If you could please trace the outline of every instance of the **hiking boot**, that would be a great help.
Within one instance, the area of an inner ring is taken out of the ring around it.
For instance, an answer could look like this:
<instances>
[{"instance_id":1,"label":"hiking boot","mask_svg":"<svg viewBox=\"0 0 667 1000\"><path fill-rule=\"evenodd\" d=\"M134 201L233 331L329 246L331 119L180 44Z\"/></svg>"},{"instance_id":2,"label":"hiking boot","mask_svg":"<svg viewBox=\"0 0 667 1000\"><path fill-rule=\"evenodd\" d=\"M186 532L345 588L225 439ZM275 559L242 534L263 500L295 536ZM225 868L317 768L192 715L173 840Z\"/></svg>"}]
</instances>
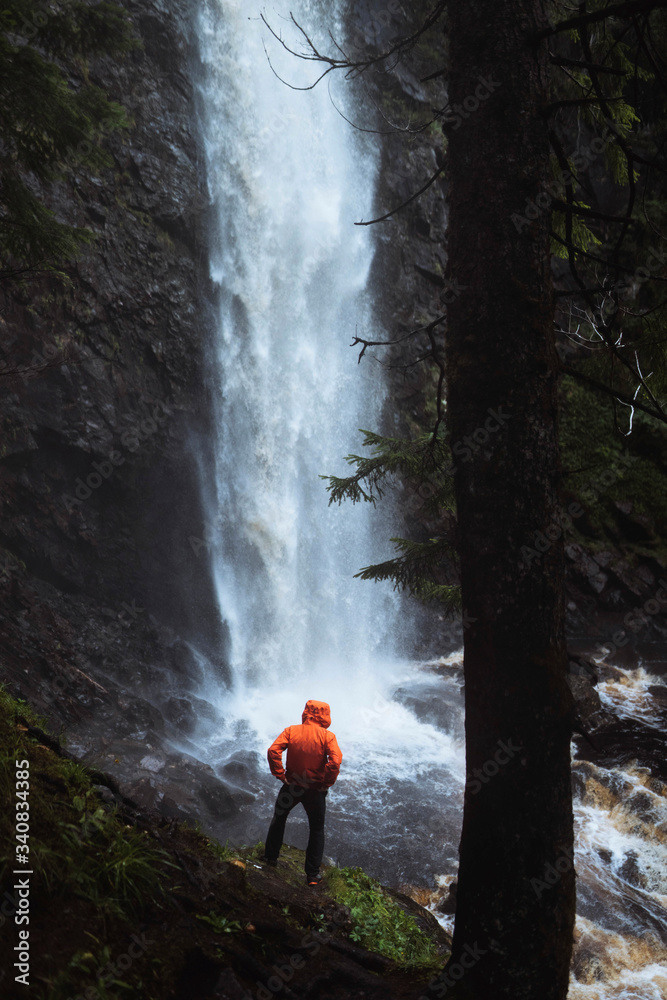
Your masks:
<instances>
[{"instance_id":1,"label":"hiking boot","mask_svg":"<svg viewBox=\"0 0 667 1000\"><path fill-rule=\"evenodd\" d=\"M260 856L259 861L272 867L277 867L277 859L270 859L265 856Z\"/></svg>"},{"instance_id":2,"label":"hiking boot","mask_svg":"<svg viewBox=\"0 0 667 1000\"><path fill-rule=\"evenodd\" d=\"M315 886L321 883L323 878L322 874L319 871L314 874L307 875L306 879L307 885L311 886Z\"/></svg>"}]
</instances>

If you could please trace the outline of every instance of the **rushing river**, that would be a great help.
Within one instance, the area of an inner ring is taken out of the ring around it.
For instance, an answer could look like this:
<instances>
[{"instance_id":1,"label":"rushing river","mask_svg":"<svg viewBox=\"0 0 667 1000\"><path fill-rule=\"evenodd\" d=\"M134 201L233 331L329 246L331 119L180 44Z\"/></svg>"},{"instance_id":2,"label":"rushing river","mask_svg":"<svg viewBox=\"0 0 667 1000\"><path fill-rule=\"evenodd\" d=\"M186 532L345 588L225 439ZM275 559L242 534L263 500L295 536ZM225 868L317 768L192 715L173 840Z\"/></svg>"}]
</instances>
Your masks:
<instances>
[{"instance_id":1,"label":"rushing river","mask_svg":"<svg viewBox=\"0 0 667 1000\"><path fill-rule=\"evenodd\" d=\"M378 365L360 364L349 344L356 331L383 336L373 325L373 301L367 286L373 251L371 233L352 224L371 213L379 159L368 139L353 131L334 108L326 84L301 92L281 84L268 62L265 44L276 72L295 86L305 88L317 77L317 67L288 55L262 25L256 4L247 0L202 0L198 25L202 64L201 94L209 189L216 220L210 268L219 292L219 334L211 370L217 429L215 469L206 475L210 549L221 618L229 636L230 686L205 662L200 695L216 710L193 737L202 758L255 796L229 828L230 839L251 842L264 839L277 786L265 763L265 749L285 725L298 722L306 699L327 700L344 758L341 779L328 798L326 853L342 864L361 865L386 883L444 887L455 875L464 781L462 675L457 655L430 663L407 662L396 653L410 644L410 609L387 587L352 579L358 568L391 556L392 510L363 504L328 507L322 474L344 474L346 454L362 451L359 428L380 429L385 390ZM576 807L579 916L571 997L575 1000L656 1000L667 995L665 936L667 809L664 788L640 768L618 771L579 761L582 784ZM337 6L300 0L270 14L271 23L293 44L299 39L284 16L289 11L326 45L325 31L345 37ZM649 712L640 674L628 674L623 705ZM337 105L354 118L353 96L342 80L331 82ZM306 818L293 815L287 829L290 842L306 846ZM624 696L610 684L602 691L609 704Z\"/></svg>"}]
</instances>

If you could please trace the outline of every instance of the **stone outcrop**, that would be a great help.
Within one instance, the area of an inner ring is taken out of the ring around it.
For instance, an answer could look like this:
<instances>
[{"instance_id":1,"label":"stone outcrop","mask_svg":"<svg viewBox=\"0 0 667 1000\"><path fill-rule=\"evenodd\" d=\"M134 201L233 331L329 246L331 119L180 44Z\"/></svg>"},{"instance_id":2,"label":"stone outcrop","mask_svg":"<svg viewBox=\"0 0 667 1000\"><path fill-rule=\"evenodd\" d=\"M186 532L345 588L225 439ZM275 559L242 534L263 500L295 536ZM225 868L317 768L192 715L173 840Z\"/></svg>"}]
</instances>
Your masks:
<instances>
[{"instance_id":1,"label":"stone outcrop","mask_svg":"<svg viewBox=\"0 0 667 1000\"><path fill-rule=\"evenodd\" d=\"M253 793L254 761L231 761L217 775L198 760L189 739L209 706L195 695L199 673L193 642L226 679L226 639L213 599L201 498L201 472L212 465L208 369L215 301L207 276L207 194L197 117L197 47L194 0L125 0L142 47L121 60L101 57L90 66L90 76L126 107L133 126L106 140L113 164L96 176L78 170L43 193L63 221L91 228L96 243L70 271L69 286L51 279L1 289L0 337L5 364L0 409L0 680L66 730L73 751L122 780L135 800L173 816L198 814L212 828L233 817ZM444 283L445 186L441 177L418 199L375 228L377 247L373 270L377 312L388 339L395 340L441 315L460 289ZM441 80L424 85L443 38L427 38L411 66L398 64L391 73L368 74L358 124L391 132L380 141L381 171L372 216L382 215L411 197L443 165L444 138L437 123L422 132L391 131L388 123L425 123L447 100ZM617 545L595 553L571 540L569 555L570 634L581 637L581 652L618 635L620 611L637 606L625 649L644 641L657 649L664 616L654 600L663 569L657 560L639 570L626 563ZM435 392L434 369L412 364L424 347L423 339L407 340L389 350L392 407L387 409L384 434L416 433L433 424L425 403ZM428 512L424 497L408 485L397 499L395 534L424 539L443 531ZM415 610L424 654L438 656L461 645L462 630L430 608ZM420 13L390 2L379 21L359 8L352 32L381 46ZM619 527L638 543L652 542L653 526L626 506L618 510ZM428 691L404 702L429 719ZM438 708L452 724L459 705Z\"/></svg>"},{"instance_id":2,"label":"stone outcrop","mask_svg":"<svg viewBox=\"0 0 667 1000\"><path fill-rule=\"evenodd\" d=\"M0 679L46 714L52 725L66 725L71 745L92 758L105 759L103 741L113 745L110 769L126 780L154 745L187 732L183 703L197 670L189 642L193 641L224 670L224 638L219 632L202 537L200 465L205 468L208 429L207 368L213 299L207 280L206 226L208 204L197 123L196 92L197 50L193 19L196 6L187 0L128 0L126 5L141 46L123 59L99 58L90 64L90 79L126 108L132 125L105 140L113 165L94 176L84 170L69 174L43 195L62 221L90 228L96 242L69 270L69 284L46 279L3 288L1 331L5 368L21 373L3 376L0 406L0 622L1 644ZM132 775L139 783L146 767Z\"/></svg>"}]
</instances>

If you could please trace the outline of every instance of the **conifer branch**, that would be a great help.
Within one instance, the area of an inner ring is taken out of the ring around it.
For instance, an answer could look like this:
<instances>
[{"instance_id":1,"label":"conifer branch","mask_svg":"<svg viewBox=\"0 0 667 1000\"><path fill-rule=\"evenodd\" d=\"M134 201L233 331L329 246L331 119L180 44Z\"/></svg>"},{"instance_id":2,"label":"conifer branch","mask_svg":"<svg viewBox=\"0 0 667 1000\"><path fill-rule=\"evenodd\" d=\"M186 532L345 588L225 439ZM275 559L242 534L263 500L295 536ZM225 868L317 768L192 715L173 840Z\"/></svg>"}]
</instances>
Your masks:
<instances>
[{"instance_id":1,"label":"conifer branch","mask_svg":"<svg viewBox=\"0 0 667 1000\"><path fill-rule=\"evenodd\" d=\"M445 557L455 558L455 549L451 541L443 537L437 537L425 542L415 542L400 538L391 538L400 555L381 563L365 567L356 574L355 578L366 580L393 582L394 589L400 592L407 590L414 596L424 600L440 599L445 605L445 613L450 614L461 610L461 600L460 587L457 585L437 583L433 577Z\"/></svg>"},{"instance_id":2,"label":"conifer branch","mask_svg":"<svg viewBox=\"0 0 667 1000\"><path fill-rule=\"evenodd\" d=\"M667 0L628 0L617 4L611 4L604 8L564 20L549 28L541 31L534 36L535 41L561 33L603 21L610 17L632 17L644 13L649 13L653 10L667 7Z\"/></svg>"}]
</instances>

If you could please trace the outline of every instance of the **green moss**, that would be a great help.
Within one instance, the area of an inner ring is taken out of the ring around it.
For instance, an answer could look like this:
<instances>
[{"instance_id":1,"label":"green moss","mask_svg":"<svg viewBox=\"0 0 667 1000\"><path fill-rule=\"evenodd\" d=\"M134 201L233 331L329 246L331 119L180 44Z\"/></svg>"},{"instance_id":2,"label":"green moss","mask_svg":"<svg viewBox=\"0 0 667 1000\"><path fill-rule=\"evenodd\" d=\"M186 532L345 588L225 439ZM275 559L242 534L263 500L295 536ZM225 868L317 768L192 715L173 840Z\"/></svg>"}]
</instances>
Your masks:
<instances>
[{"instance_id":1,"label":"green moss","mask_svg":"<svg viewBox=\"0 0 667 1000\"><path fill-rule=\"evenodd\" d=\"M160 906L163 900L162 883L168 862L166 853L156 848L148 833L126 823L114 808L103 806L85 766L63 758L29 733L28 726L45 730L46 723L24 702L13 699L0 685L0 797L11 806L0 813L0 892L10 892L13 878L11 871L26 857L25 870L30 872L30 920L42 911L66 911L75 915L72 932L92 941L90 951L76 951L64 968L59 957L53 977L41 995L49 1000L67 997L78 993L82 974L106 963L103 944L95 947L94 942L126 933L147 906ZM27 804L29 833L23 835L15 828L15 805L24 789L23 801ZM29 765L17 769L16 761ZM28 785L18 787L18 777ZM114 991L99 996L117 996Z\"/></svg>"},{"instance_id":2,"label":"green moss","mask_svg":"<svg viewBox=\"0 0 667 1000\"><path fill-rule=\"evenodd\" d=\"M203 835L207 849L220 861L225 862L239 859L244 848L230 848L227 840L223 846L218 841L207 838ZM195 828L201 834L201 827L196 825Z\"/></svg>"},{"instance_id":3,"label":"green moss","mask_svg":"<svg viewBox=\"0 0 667 1000\"><path fill-rule=\"evenodd\" d=\"M208 915L197 914L196 918L201 921L209 924L217 934L228 933L238 933L243 929L240 921L231 919L223 915L211 910Z\"/></svg>"},{"instance_id":4,"label":"green moss","mask_svg":"<svg viewBox=\"0 0 667 1000\"><path fill-rule=\"evenodd\" d=\"M173 240L169 234L164 230L158 228L156 238L158 243L162 246L167 249L173 249L175 245Z\"/></svg>"},{"instance_id":5,"label":"green moss","mask_svg":"<svg viewBox=\"0 0 667 1000\"><path fill-rule=\"evenodd\" d=\"M378 952L406 967L435 967L441 965L442 961L432 940L420 930L413 917L406 913L378 883L359 868L332 868L327 871L327 889L333 898L349 908L352 924L351 939L369 950Z\"/></svg>"},{"instance_id":6,"label":"green moss","mask_svg":"<svg viewBox=\"0 0 667 1000\"><path fill-rule=\"evenodd\" d=\"M28 848L30 876L30 942L40 942L32 958L30 992L38 1000L65 1000L92 990L100 1000L139 996L147 1000L170 1000L176 983L192 973L192 955L201 955L206 963L233 969L249 990L257 977L243 971L257 963L283 965L303 940L321 940L317 958L311 960L308 975L320 975L336 968L341 956L328 945L328 935L345 936L351 925L351 939L400 963L405 969L392 969L391 975L409 978L438 964L436 947L388 893L359 869L327 869L323 885L314 892L304 885L304 851L284 845L278 869L268 869L257 861L264 845L237 847L223 846L188 824L156 819L154 823L124 806L110 807L100 799L85 765L60 757L45 734L45 722L23 702L15 701L0 685L0 796L13 807L0 812L0 895L11 894L18 854L13 805L17 799L17 761L27 761L30 806ZM16 935L0 935L0 963L9 968ZM352 921L331 929L331 906L350 909ZM127 964L130 942L141 944L138 954Z\"/></svg>"}]
</instances>

